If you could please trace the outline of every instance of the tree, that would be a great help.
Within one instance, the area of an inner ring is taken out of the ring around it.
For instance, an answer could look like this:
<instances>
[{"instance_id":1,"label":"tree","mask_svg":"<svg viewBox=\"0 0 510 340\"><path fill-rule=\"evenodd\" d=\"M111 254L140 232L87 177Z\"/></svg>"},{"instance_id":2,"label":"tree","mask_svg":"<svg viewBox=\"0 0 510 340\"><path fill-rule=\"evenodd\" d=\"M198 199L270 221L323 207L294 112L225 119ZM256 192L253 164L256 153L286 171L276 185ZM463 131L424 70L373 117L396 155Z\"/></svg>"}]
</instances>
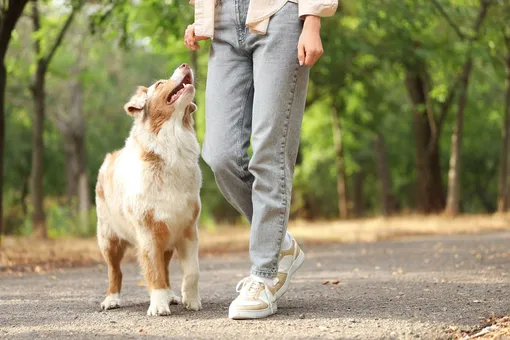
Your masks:
<instances>
[{"instance_id":1,"label":"tree","mask_svg":"<svg viewBox=\"0 0 510 340\"><path fill-rule=\"evenodd\" d=\"M429 94L429 76L424 62L417 59L414 64L408 64L406 68L405 83L406 87L413 109L413 127L415 135L415 160L417 175L417 190L416 194L417 206L418 211L425 214L438 212L443 210L445 205L445 197L441 174L440 155L439 144L440 132L447 112L453 98L455 84L453 85L447 98L441 105L439 118L434 114L431 107L431 100Z\"/></svg>"},{"instance_id":2,"label":"tree","mask_svg":"<svg viewBox=\"0 0 510 340\"><path fill-rule=\"evenodd\" d=\"M510 20L510 2L506 1L506 5L504 8L505 15L502 24L502 33L506 51L506 55L504 60L506 75L506 89L504 111L504 118L502 130L502 137L500 157L500 164L498 186L498 212L506 212L510 207L510 159L509 155L510 151L510 28L508 25L508 20Z\"/></svg>"},{"instance_id":3,"label":"tree","mask_svg":"<svg viewBox=\"0 0 510 340\"><path fill-rule=\"evenodd\" d=\"M5 96L7 77L7 73L5 65L5 58L11 37L16 24L23 12L23 10L28 1L29 0L10 0L2 2L0 9L0 192L3 194L0 194L0 244L3 231L3 200L4 156L5 130Z\"/></svg>"},{"instance_id":4,"label":"tree","mask_svg":"<svg viewBox=\"0 0 510 340\"><path fill-rule=\"evenodd\" d=\"M32 0L32 17L33 29L37 36L34 40L34 50L36 62L36 68L31 85L31 89L34 105L33 119L32 150L31 194L33 210L32 220L35 236L45 238L47 237L46 221L43 202L44 198L44 144L43 135L46 112L45 102L46 98L45 80L48 68L56 51L61 44L66 33L71 25L75 15L82 5L82 1L72 5L70 13L60 28L57 34L52 42L44 42L50 47L46 50L43 50L41 24L41 18L39 10L38 0Z\"/></svg>"},{"instance_id":5,"label":"tree","mask_svg":"<svg viewBox=\"0 0 510 340\"><path fill-rule=\"evenodd\" d=\"M373 6L366 2L361 6L360 27L366 31L366 40L373 54L380 60L390 62L393 66L393 72L402 72L401 82L405 87L411 108L412 118L410 125L413 129L415 174L415 192L412 196L417 211L421 213L436 213L442 211L445 205L445 194L442 179L440 156L440 137L448 109L451 105L455 90L456 82L450 84L448 93L440 98L431 95L437 87L445 88L444 84L435 84L436 80L431 65L436 62L435 58L438 51L448 44L438 37L438 25L432 13L429 1L415 0L411 1L392 1L380 2L377 6Z\"/></svg>"},{"instance_id":6,"label":"tree","mask_svg":"<svg viewBox=\"0 0 510 340\"><path fill-rule=\"evenodd\" d=\"M84 111L84 91L82 82L83 62L83 53L84 39L77 39L77 44L76 48L77 56L74 65L70 67L70 80L64 82L68 87L68 97L59 102L54 119L55 124L62 135L64 142L64 149L66 161L66 180L68 204L72 207L73 212L80 216L80 222L82 229L88 225L88 216L90 208L89 181L87 170L87 158L85 138L86 134L86 125Z\"/></svg>"},{"instance_id":7,"label":"tree","mask_svg":"<svg viewBox=\"0 0 510 340\"><path fill-rule=\"evenodd\" d=\"M394 211L394 200L391 191L392 186L391 177L387 160L386 151L386 145L384 139L384 137L381 132L377 132L375 139L375 143L377 170L377 174L379 179L380 189L380 198L382 207L382 211L383 215L388 216L392 215Z\"/></svg>"},{"instance_id":8,"label":"tree","mask_svg":"<svg viewBox=\"0 0 510 340\"><path fill-rule=\"evenodd\" d=\"M473 65L473 45L478 40L481 27L486 17L489 7L493 1L489 0L481 0L480 8L472 28L472 34L467 35L462 32L459 26L457 26L437 0L432 1L451 26L462 41L467 41L467 50L464 64L459 77L459 99L457 109L456 122L454 130L452 134L452 142L448 176L448 184L447 203L445 212L451 215L455 215L459 213L460 205L460 184L461 158L464 116L465 107L467 102L469 80Z\"/></svg>"},{"instance_id":9,"label":"tree","mask_svg":"<svg viewBox=\"0 0 510 340\"><path fill-rule=\"evenodd\" d=\"M91 206L86 139L87 131L85 98L94 98L94 93L97 88L88 87L93 84L86 69L93 65L91 49L94 40L90 37L87 22L89 18L85 15L75 17L75 25L66 33L69 38L55 58L54 63L60 65L60 72L56 74L50 79L48 95L51 99L47 102L52 109L49 113L49 117L62 136L66 171L66 188L67 204L73 216L78 216L78 224L80 230L86 230L89 224L89 214ZM96 54L100 51L94 48Z\"/></svg>"},{"instance_id":10,"label":"tree","mask_svg":"<svg viewBox=\"0 0 510 340\"><path fill-rule=\"evenodd\" d=\"M340 216L341 219L345 219L349 218L349 201L347 192L347 188L344 159L344 151L342 139L342 127L339 115L341 111L342 106L337 102L341 100L337 97L331 108L331 116L333 133L334 147L336 156L337 174L337 180L338 204Z\"/></svg>"}]
</instances>

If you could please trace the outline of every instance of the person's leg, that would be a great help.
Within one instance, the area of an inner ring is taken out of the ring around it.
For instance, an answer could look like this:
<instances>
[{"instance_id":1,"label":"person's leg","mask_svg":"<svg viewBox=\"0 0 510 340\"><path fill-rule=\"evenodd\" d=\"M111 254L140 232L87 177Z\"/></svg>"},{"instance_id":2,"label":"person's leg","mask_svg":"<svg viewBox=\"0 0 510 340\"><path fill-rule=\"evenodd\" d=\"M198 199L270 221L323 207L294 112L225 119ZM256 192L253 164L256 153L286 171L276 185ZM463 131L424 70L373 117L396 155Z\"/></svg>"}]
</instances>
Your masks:
<instances>
[{"instance_id":1,"label":"person's leg","mask_svg":"<svg viewBox=\"0 0 510 340\"><path fill-rule=\"evenodd\" d=\"M253 155L249 163L249 170L253 176L252 196L253 210L250 240L250 255L252 263L251 276L242 280L238 286L240 295L229 306L229 317L233 319L249 319L266 317L277 312L277 301L287 289L291 277L304 260L304 254L295 241L286 231L290 208L290 201L293 175L299 142L300 131L306 97L309 69L305 67L300 67L297 58L297 46L302 27L296 3L288 3L270 19L267 35L248 35L245 44L246 49L253 55L254 92L252 121L252 139ZM246 0L234 1L246 5Z\"/></svg>"},{"instance_id":2,"label":"person's leg","mask_svg":"<svg viewBox=\"0 0 510 340\"><path fill-rule=\"evenodd\" d=\"M253 155L249 164L249 171L255 176L252 190L253 214L250 239L250 255L252 263L252 274L265 278L274 278L277 274L281 245L286 233L290 209L292 183L300 136L300 132L305 105L308 82L309 68L299 65L297 54L297 45L302 29L302 22L298 16L298 5L289 2L272 17L269 24L267 35L262 36L250 35L247 41L253 48L254 86L255 90L252 120L252 139Z\"/></svg>"},{"instance_id":3,"label":"person's leg","mask_svg":"<svg viewBox=\"0 0 510 340\"><path fill-rule=\"evenodd\" d=\"M253 181L253 176L248 170L248 164L249 160L247 152L250 142L252 106L253 100L253 67L251 57L240 48L238 32L239 23L236 17L234 1L222 1L216 9L215 32L215 37L212 42L209 59L206 92L206 130L202 154L203 158L213 170L218 187L227 201L250 221L252 216L252 198L251 189Z\"/></svg>"}]
</instances>

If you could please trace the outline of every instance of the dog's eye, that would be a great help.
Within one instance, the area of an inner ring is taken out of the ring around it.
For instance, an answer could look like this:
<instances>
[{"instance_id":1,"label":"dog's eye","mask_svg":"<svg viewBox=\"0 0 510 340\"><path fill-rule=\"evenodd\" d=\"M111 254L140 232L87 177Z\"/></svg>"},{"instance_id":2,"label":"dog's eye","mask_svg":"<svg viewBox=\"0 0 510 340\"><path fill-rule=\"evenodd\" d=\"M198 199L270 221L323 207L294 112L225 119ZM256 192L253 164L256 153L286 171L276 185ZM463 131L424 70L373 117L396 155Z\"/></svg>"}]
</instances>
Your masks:
<instances>
[{"instance_id":1,"label":"dog's eye","mask_svg":"<svg viewBox=\"0 0 510 340\"><path fill-rule=\"evenodd\" d=\"M156 83L156 88L157 88L165 82L162 81L158 81L160 82Z\"/></svg>"}]
</instances>

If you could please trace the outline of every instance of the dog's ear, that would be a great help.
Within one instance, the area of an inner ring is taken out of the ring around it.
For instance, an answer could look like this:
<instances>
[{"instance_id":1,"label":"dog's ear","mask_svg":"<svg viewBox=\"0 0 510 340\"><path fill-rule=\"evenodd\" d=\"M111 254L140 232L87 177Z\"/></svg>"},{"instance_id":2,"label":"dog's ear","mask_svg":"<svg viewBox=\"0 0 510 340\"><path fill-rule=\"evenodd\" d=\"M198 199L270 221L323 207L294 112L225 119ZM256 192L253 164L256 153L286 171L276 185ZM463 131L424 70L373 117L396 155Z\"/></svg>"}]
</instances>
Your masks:
<instances>
[{"instance_id":1,"label":"dog's ear","mask_svg":"<svg viewBox=\"0 0 510 340\"><path fill-rule=\"evenodd\" d=\"M197 110L197 105L193 103L192 103L185 108L185 113L186 115L190 115L196 112Z\"/></svg>"},{"instance_id":2,"label":"dog's ear","mask_svg":"<svg viewBox=\"0 0 510 340\"><path fill-rule=\"evenodd\" d=\"M147 93L148 89L146 87L140 86L137 90L136 94L132 96L128 103L125 104L124 108L128 115L135 116L140 112L143 111L147 101Z\"/></svg>"}]
</instances>

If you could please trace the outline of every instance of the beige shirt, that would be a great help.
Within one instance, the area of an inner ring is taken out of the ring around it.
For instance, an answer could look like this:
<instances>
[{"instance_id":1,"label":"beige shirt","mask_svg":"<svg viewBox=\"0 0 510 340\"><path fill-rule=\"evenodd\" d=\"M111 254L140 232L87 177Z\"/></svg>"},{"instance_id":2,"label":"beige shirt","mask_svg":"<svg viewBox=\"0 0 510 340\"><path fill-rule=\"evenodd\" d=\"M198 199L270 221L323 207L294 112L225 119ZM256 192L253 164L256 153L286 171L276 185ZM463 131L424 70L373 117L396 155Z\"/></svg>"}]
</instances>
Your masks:
<instances>
[{"instance_id":1,"label":"beige shirt","mask_svg":"<svg viewBox=\"0 0 510 340\"><path fill-rule=\"evenodd\" d=\"M246 21L246 25L252 33L261 34L266 34L270 17L278 11L289 1L298 3L299 11L299 17L301 18L307 15L311 15L323 17L334 16L338 5L338 0L250 0ZM214 34L214 20L215 4L216 0L195 0L195 34L198 36L205 36L213 38ZM221 0L224 1L234 1L232 0Z\"/></svg>"}]
</instances>

